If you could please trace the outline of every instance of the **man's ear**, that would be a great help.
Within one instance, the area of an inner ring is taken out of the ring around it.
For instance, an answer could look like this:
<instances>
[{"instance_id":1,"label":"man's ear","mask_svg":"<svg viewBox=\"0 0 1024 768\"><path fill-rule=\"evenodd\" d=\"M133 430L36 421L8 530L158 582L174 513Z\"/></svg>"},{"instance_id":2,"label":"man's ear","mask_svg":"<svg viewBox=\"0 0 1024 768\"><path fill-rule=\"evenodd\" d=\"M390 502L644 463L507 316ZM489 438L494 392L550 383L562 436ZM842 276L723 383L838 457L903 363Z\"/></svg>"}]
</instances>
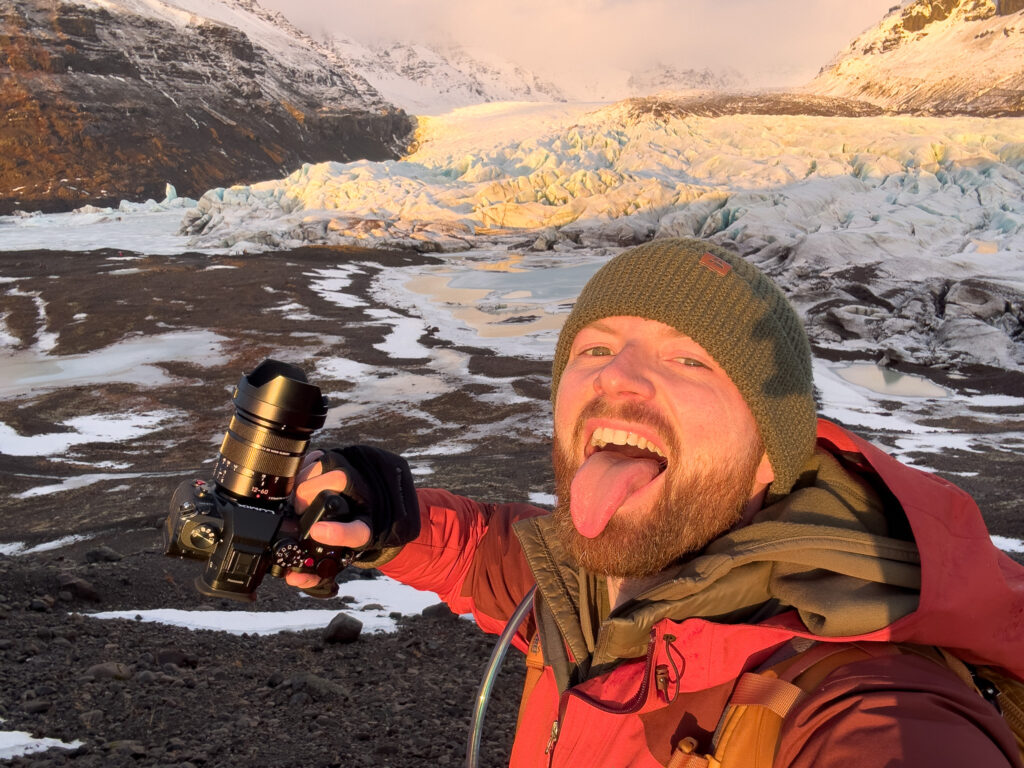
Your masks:
<instances>
[{"instance_id":1,"label":"man's ear","mask_svg":"<svg viewBox=\"0 0 1024 768\"><path fill-rule=\"evenodd\" d=\"M761 460L757 468L755 476L755 483L758 485L768 486L774 481L775 477L774 469L766 452L762 456Z\"/></svg>"}]
</instances>

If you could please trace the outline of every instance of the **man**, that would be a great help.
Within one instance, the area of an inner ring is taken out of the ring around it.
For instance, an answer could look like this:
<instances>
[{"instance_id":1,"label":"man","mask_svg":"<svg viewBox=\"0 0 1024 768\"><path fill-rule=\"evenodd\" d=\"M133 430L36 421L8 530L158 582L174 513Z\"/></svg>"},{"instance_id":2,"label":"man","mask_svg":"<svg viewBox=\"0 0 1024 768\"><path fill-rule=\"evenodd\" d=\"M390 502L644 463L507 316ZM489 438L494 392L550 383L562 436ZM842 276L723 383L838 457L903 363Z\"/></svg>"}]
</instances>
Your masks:
<instances>
[{"instance_id":1,"label":"man","mask_svg":"<svg viewBox=\"0 0 1024 768\"><path fill-rule=\"evenodd\" d=\"M415 491L399 457L364 447L333 451L307 469L296 494L299 508L325 490L342 490L360 502L360 521L316 524L312 535L325 543L362 549L359 563L441 596L458 613L472 612L483 629L497 632L536 582L533 610L518 639L520 648L539 640L545 666L526 696L511 760L513 766L686 766L693 755L714 752L718 724L741 675L799 656L807 646L853 652L789 710L774 748L776 766L1019 765L1013 738L997 711L944 664L925 653L891 652L894 643L944 647L970 663L994 663L1024 674L1024 570L993 548L974 504L964 493L942 480L906 467L832 424L816 424L809 345L793 308L765 275L729 251L694 240L659 240L624 252L605 265L584 288L559 337L553 366L554 452L558 505L551 515L524 504L485 505L435 489ZM316 576L289 573L289 584L315 588ZM722 764L753 765L736 747ZM856 650L839 639L861 641Z\"/></svg>"}]
</instances>

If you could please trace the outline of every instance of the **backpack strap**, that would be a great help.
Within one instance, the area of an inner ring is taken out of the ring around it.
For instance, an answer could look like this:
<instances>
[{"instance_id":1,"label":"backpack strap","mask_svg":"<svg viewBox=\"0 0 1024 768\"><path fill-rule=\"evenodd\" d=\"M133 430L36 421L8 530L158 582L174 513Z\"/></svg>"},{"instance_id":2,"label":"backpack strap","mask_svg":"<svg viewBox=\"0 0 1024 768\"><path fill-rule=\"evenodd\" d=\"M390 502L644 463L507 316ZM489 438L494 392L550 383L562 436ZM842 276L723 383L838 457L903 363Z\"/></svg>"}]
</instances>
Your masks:
<instances>
[{"instance_id":1,"label":"backpack strap","mask_svg":"<svg viewBox=\"0 0 1024 768\"><path fill-rule=\"evenodd\" d=\"M522 696L521 695L516 731L522 724L526 709L526 702L542 675L544 667L544 660L539 631L533 634L525 660L526 672Z\"/></svg>"},{"instance_id":2,"label":"backpack strap","mask_svg":"<svg viewBox=\"0 0 1024 768\"><path fill-rule=\"evenodd\" d=\"M979 666L969 665L944 649L938 648L945 664L965 682L996 708L1008 725L1014 736L1022 763L1024 763L1024 683L1008 674L1003 670L990 666Z\"/></svg>"},{"instance_id":3,"label":"backpack strap","mask_svg":"<svg viewBox=\"0 0 1024 768\"><path fill-rule=\"evenodd\" d=\"M875 656L898 654L900 649L888 644L856 644L819 642L808 647L794 646L774 655L760 668L740 676L720 719L712 740L712 754L703 754L697 751L697 741L691 737L684 738L678 743L668 764L669 768L729 768L736 765L745 768L772 768L783 722L791 710L811 691L815 690L826 677L844 665Z\"/></svg>"},{"instance_id":4,"label":"backpack strap","mask_svg":"<svg viewBox=\"0 0 1024 768\"><path fill-rule=\"evenodd\" d=\"M894 645L886 643L837 643L819 642L785 662L781 663L765 672L774 672L782 679L792 682L805 692L813 691L834 671L844 665L869 658L900 654L900 650Z\"/></svg>"}]
</instances>

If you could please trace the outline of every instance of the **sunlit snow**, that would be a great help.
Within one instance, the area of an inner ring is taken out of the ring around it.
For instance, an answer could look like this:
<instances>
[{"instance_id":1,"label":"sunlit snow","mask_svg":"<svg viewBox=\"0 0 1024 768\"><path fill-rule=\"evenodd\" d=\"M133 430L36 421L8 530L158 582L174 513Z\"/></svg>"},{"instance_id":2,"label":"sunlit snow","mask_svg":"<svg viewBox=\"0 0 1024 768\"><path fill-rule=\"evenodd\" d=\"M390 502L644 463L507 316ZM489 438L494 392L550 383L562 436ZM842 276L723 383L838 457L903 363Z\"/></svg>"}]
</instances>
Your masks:
<instances>
[{"instance_id":1,"label":"sunlit snow","mask_svg":"<svg viewBox=\"0 0 1024 768\"><path fill-rule=\"evenodd\" d=\"M27 436L21 435L11 427L0 421L0 444L2 452L14 456L43 456L64 454L70 447L86 443L101 442L122 443L162 428L163 424L175 417L176 413L169 411L156 411L145 413L109 414L85 415L70 418L60 423L68 430Z\"/></svg>"},{"instance_id":2,"label":"sunlit snow","mask_svg":"<svg viewBox=\"0 0 1024 768\"><path fill-rule=\"evenodd\" d=\"M411 615L419 614L425 608L438 603L439 599L435 594L417 590L386 577L369 580L354 580L340 584L337 599L315 601L318 607L284 612L195 610L191 611L173 609L129 610L101 612L85 615L98 619L126 619L156 622L194 629L207 629L224 631L236 634L262 634L325 628L339 612L346 612L362 622L364 632L393 632L396 628L396 620L392 614Z\"/></svg>"},{"instance_id":3,"label":"sunlit snow","mask_svg":"<svg viewBox=\"0 0 1024 768\"><path fill-rule=\"evenodd\" d=\"M36 737L27 732L17 731L0 731L0 759L4 760L47 750L52 748L75 749L83 745L82 741L64 742L57 739ZM0 723L4 722L0 718Z\"/></svg>"}]
</instances>

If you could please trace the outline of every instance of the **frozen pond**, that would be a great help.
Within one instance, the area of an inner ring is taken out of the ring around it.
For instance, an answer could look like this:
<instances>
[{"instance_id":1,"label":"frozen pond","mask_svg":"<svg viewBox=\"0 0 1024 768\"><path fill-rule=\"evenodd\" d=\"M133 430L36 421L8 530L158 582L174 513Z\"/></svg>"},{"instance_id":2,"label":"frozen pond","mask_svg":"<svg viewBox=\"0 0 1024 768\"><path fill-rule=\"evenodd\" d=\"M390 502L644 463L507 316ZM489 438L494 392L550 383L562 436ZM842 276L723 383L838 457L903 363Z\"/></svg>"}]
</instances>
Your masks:
<instances>
[{"instance_id":1,"label":"frozen pond","mask_svg":"<svg viewBox=\"0 0 1024 768\"><path fill-rule=\"evenodd\" d=\"M153 336L131 337L110 346L89 353L61 356L47 355L36 349L19 351L0 357L0 397L16 396L44 390L79 385L92 385L116 382L148 386L166 385L172 378L156 364L161 362L183 360L199 364L216 364L226 359L220 346L228 340L209 331L172 332Z\"/></svg>"},{"instance_id":2,"label":"frozen pond","mask_svg":"<svg viewBox=\"0 0 1024 768\"><path fill-rule=\"evenodd\" d=\"M948 396L948 391L923 377L903 373L871 363L856 363L837 371L842 378L849 382L881 394L899 397L926 398L940 398Z\"/></svg>"}]
</instances>

